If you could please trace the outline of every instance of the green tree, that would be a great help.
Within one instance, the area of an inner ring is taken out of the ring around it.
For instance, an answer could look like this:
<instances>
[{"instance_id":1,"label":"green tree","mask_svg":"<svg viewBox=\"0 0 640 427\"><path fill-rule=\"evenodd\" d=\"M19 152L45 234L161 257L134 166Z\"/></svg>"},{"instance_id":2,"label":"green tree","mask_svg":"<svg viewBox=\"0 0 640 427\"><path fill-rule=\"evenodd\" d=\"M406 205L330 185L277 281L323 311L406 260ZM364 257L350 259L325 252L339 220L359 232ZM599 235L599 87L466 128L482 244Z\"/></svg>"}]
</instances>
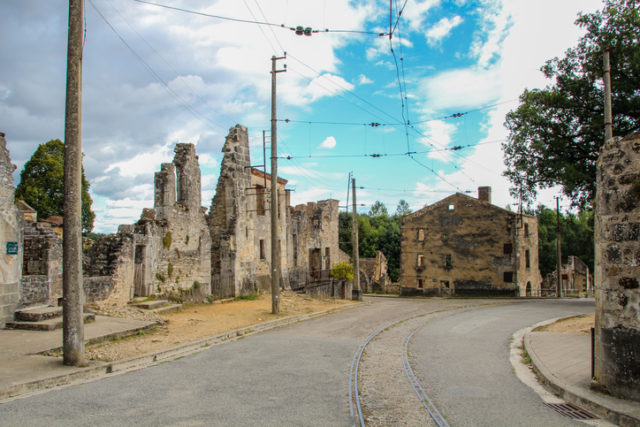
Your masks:
<instances>
[{"instance_id":1,"label":"green tree","mask_svg":"<svg viewBox=\"0 0 640 427\"><path fill-rule=\"evenodd\" d=\"M397 216L401 217L407 215L411 213L411 210L409 204L403 199L399 201L399 202L396 209L395 216Z\"/></svg>"},{"instance_id":2,"label":"green tree","mask_svg":"<svg viewBox=\"0 0 640 427\"><path fill-rule=\"evenodd\" d=\"M604 48L610 49L614 135L625 135L640 129L640 43L640 19L637 0L605 0L603 10L591 14L579 15L576 24L587 31L576 47L566 50L564 58L551 59L540 69L551 83L544 89L525 90L521 96L519 108L507 114L505 125L509 132L508 140L503 144L507 176L512 184L512 195L521 196L526 203L532 202L538 189L559 185L575 206L583 207L590 206L595 194L595 168L599 152L604 140L604 96L602 82L602 53Z\"/></svg>"},{"instance_id":3,"label":"green tree","mask_svg":"<svg viewBox=\"0 0 640 427\"><path fill-rule=\"evenodd\" d=\"M40 218L47 218L51 216L64 216L63 208L64 196L64 143L58 139L40 145L26 164L20 174L20 182L16 189L15 196L17 200L23 200L37 211ZM84 170L82 170L82 220L83 230L86 234L92 230L95 215L91 208L92 200L89 194L89 184L85 177Z\"/></svg>"},{"instance_id":4,"label":"green tree","mask_svg":"<svg viewBox=\"0 0 640 427\"><path fill-rule=\"evenodd\" d=\"M562 263L566 263L569 256L576 256L588 265L592 273L594 266L594 214L592 210L585 210L576 215L569 213L564 215L560 213L561 241ZM536 210L538 222L539 256L539 267L543 277L556 270L556 211L540 205Z\"/></svg>"}]
</instances>

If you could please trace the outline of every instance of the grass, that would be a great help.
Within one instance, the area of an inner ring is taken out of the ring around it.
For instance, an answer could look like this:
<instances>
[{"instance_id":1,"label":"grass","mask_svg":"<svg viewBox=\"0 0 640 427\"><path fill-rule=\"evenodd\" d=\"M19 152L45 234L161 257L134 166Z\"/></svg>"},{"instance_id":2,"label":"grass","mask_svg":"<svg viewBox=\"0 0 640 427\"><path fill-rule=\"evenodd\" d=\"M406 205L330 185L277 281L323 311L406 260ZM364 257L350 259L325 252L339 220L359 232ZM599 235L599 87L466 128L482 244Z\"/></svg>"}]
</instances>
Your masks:
<instances>
[{"instance_id":1,"label":"grass","mask_svg":"<svg viewBox=\"0 0 640 427\"><path fill-rule=\"evenodd\" d=\"M243 295L235 297L236 302L237 301L244 300L255 300L259 299L259 295L255 294L246 294L248 295Z\"/></svg>"}]
</instances>

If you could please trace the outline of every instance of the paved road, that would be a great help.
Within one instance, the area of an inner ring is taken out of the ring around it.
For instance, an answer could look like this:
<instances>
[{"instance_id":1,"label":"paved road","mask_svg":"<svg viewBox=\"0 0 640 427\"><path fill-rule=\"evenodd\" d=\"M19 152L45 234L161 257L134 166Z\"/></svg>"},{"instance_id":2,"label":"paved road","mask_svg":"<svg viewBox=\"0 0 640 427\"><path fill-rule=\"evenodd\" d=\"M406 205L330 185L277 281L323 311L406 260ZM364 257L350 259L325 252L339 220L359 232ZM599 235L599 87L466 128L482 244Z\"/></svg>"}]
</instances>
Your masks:
<instances>
[{"instance_id":1,"label":"paved road","mask_svg":"<svg viewBox=\"0 0 640 427\"><path fill-rule=\"evenodd\" d=\"M349 414L348 387L350 365L355 352L371 332L394 321L425 313L447 310L484 302L477 300L416 300L380 298L365 306L209 348L203 352L139 371L29 397L0 405L0 425L56 426L61 425L247 425L275 426L292 425L346 426L354 423ZM503 307L481 308L455 315L447 311L430 320L415 337L411 349L415 369L424 386L432 380L436 400L453 424L459 419L463 425L474 417L472 408L455 409L456 401L472 400L464 392L485 396L476 412L490 404L499 407L505 403L492 390L509 382L508 395L516 390L527 398L517 404L528 407L535 396L527 395L527 388L514 377L509 379L508 342L510 334L521 327L546 318L593 310L592 306L534 301ZM444 380L452 371L451 361L472 371L474 366L484 374L495 369L505 380L497 383L485 381L481 387L466 370L450 384ZM462 342L475 343L467 337L488 334L486 345L481 348L463 348ZM447 331L460 339L452 340L454 349L444 344ZM470 353L464 361L461 356L451 359L453 354ZM492 419L512 421L499 413ZM437 328L435 322L444 322L444 331ZM430 339L438 339L437 345L429 344ZM489 352L486 357L477 354L485 350ZM473 320L473 313L479 313L479 320Z\"/></svg>"}]
</instances>

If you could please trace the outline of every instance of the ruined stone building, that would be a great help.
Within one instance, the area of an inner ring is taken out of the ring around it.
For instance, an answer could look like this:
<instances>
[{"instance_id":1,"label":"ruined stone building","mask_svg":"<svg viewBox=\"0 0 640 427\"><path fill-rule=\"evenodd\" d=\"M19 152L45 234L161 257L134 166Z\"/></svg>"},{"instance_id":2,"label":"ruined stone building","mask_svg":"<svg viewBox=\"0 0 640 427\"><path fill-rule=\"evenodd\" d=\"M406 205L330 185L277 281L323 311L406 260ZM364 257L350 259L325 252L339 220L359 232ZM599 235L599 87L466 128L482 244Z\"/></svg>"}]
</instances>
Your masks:
<instances>
[{"instance_id":1,"label":"ruined stone building","mask_svg":"<svg viewBox=\"0 0 640 427\"><path fill-rule=\"evenodd\" d=\"M478 199L459 193L455 194L404 217L402 231L400 284L404 294L444 295L539 295L542 280L538 267L538 245L537 218L512 212L491 204L491 187L479 187Z\"/></svg>"},{"instance_id":2,"label":"ruined stone building","mask_svg":"<svg viewBox=\"0 0 640 427\"><path fill-rule=\"evenodd\" d=\"M12 318L14 310L20 297L20 284L22 265L22 216L14 203L15 188L13 184L13 172L16 168L11 162L6 145L5 134L0 132L0 327L4 327L4 323Z\"/></svg>"},{"instance_id":3,"label":"ruined stone building","mask_svg":"<svg viewBox=\"0 0 640 427\"><path fill-rule=\"evenodd\" d=\"M595 385L615 395L640 401L640 185L640 132L623 138L614 138L607 141L602 148L598 162L595 222L595 297L596 305L595 328Z\"/></svg>"},{"instance_id":4,"label":"ruined stone building","mask_svg":"<svg viewBox=\"0 0 640 427\"><path fill-rule=\"evenodd\" d=\"M589 270L589 266L576 256L569 256L566 263L561 266L561 289L562 295L578 294L584 292L591 292L593 289L593 278ZM543 281L542 290L542 296L555 296L557 289L556 285L557 277L557 269L551 273L547 274Z\"/></svg>"},{"instance_id":5,"label":"ruined stone building","mask_svg":"<svg viewBox=\"0 0 640 427\"><path fill-rule=\"evenodd\" d=\"M201 174L194 144L176 144L174 161L162 164L154 179L154 206L143 210L140 219L134 224L120 226L117 233L106 236L85 249L83 264L85 302L103 301L112 304L125 304L135 296L162 295L187 292L200 297L229 298L270 289L271 267L270 196L271 176L251 166L247 128L238 125L230 129L223 148L224 156L216 192L209 211L201 204ZM15 309L35 305L57 305L62 295L62 241L56 230L57 222L38 222L37 213L24 202L14 203L13 167L2 136L0 150L0 233L3 252L0 261L0 308L3 321L10 319ZM278 249L280 256L280 282L283 287L305 288L310 284L329 279L328 269L339 262L338 235L338 200L327 200L291 207L287 180L278 177ZM351 296L343 286L341 294Z\"/></svg>"},{"instance_id":6,"label":"ruined stone building","mask_svg":"<svg viewBox=\"0 0 640 427\"><path fill-rule=\"evenodd\" d=\"M359 263L361 272L360 283L363 292L386 291L391 282L388 276L388 265L386 257L381 251L377 251L375 257L371 258L360 258Z\"/></svg>"},{"instance_id":7,"label":"ruined stone building","mask_svg":"<svg viewBox=\"0 0 640 427\"><path fill-rule=\"evenodd\" d=\"M271 204L271 176L251 166L248 133L245 127L238 125L231 129L223 148L224 157L222 162L220 176L209 214L209 227L212 238L211 263L213 295L218 298L227 298L270 288L271 240L270 216ZM337 262L338 246L338 200L328 200L290 207L290 192L286 188L287 181L278 177L278 251L280 255L280 282L282 286L296 288L315 280L328 277L327 271Z\"/></svg>"},{"instance_id":8,"label":"ruined stone building","mask_svg":"<svg viewBox=\"0 0 640 427\"><path fill-rule=\"evenodd\" d=\"M205 296L209 294L211 279L210 257L211 239L205 213L206 209L201 206L201 175L195 148L192 144L176 144L173 163L163 163L154 178L154 208L144 209L138 222L132 225L121 225L116 234L107 236L94 244L84 257L84 288L88 301L108 300L114 303L125 303L135 296L146 296L154 294L166 294L173 291L197 289Z\"/></svg>"}]
</instances>

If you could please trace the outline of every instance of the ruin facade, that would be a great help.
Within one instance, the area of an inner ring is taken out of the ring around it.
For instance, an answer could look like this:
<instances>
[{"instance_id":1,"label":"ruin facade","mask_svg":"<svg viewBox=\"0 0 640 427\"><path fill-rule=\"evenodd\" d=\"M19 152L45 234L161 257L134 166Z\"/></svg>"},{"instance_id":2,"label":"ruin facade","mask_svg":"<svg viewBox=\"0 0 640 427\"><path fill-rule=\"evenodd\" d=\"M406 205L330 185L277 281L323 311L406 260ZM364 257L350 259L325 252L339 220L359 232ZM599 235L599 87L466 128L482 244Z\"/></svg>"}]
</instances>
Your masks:
<instances>
[{"instance_id":1,"label":"ruin facade","mask_svg":"<svg viewBox=\"0 0 640 427\"><path fill-rule=\"evenodd\" d=\"M595 385L615 395L640 401L640 303L640 132L623 138L613 138L606 142L602 149L598 160L595 235L595 297L596 305L595 328L595 359L594 363Z\"/></svg>"},{"instance_id":2,"label":"ruin facade","mask_svg":"<svg viewBox=\"0 0 640 427\"><path fill-rule=\"evenodd\" d=\"M22 216L14 203L15 188L13 182L13 174L15 167L11 162L7 147L4 133L0 133L0 327L4 327L5 322L11 319L20 297L20 282L22 266Z\"/></svg>"},{"instance_id":3,"label":"ruin facade","mask_svg":"<svg viewBox=\"0 0 640 427\"><path fill-rule=\"evenodd\" d=\"M271 175L251 166L248 132L245 127L238 125L230 129L222 150L224 154L219 179L208 218L213 243L211 253L212 294L217 298L230 298L253 292L269 290L271 277L271 221L270 217L271 201ZM329 279L328 270L338 262L338 200L326 200L294 207L290 207L290 193L286 188L287 181L278 176L278 218L277 223L280 281L282 287L302 288L323 279Z\"/></svg>"},{"instance_id":4,"label":"ruin facade","mask_svg":"<svg viewBox=\"0 0 640 427\"><path fill-rule=\"evenodd\" d=\"M403 294L446 295L539 295L542 280L538 266L538 245L537 218L508 211L491 204L490 187L480 187L478 199L459 193L455 194L404 217L402 229L401 266L400 284Z\"/></svg>"},{"instance_id":5,"label":"ruin facade","mask_svg":"<svg viewBox=\"0 0 640 427\"><path fill-rule=\"evenodd\" d=\"M589 270L589 266L576 256L569 256L566 263L561 266L561 291L563 296L574 295L587 292L588 293L593 291L593 277ZM556 283L557 281L557 269L547 275L544 279L541 292L541 296L555 296L557 291Z\"/></svg>"}]
</instances>

